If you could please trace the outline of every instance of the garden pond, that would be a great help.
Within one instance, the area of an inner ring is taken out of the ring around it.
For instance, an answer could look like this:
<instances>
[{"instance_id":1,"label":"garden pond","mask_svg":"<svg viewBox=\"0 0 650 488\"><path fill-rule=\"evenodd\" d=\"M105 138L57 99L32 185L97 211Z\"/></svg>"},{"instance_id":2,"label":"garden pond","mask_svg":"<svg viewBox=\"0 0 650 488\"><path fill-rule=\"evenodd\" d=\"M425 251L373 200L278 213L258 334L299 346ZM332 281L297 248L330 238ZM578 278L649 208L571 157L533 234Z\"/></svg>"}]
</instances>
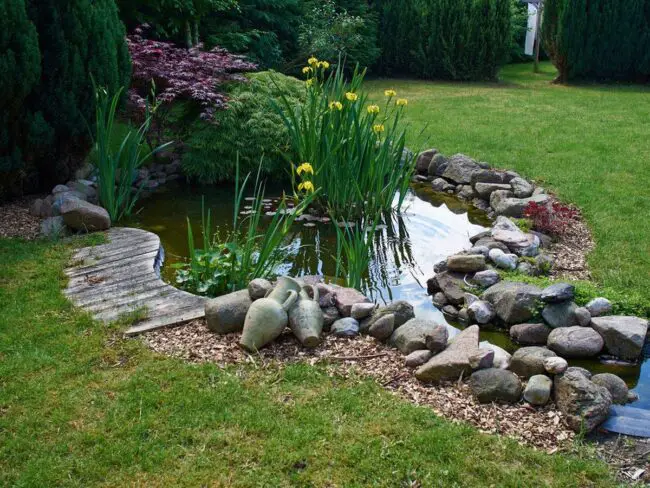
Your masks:
<instances>
[{"instance_id":1,"label":"garden pond","mask_svg":"<svg viewBox=\"0 0 650 488\"><path fill-rule=\"evenodd\" d=\"M469 238L489 225L489 221L483 213L454 198L435 193L426 184L412 184L401 213L392 217L391 221L377 228L365 293L379 304L397 300L405 300L412 304L417 317L445 321L445 317L433 304L426 292L426 280L433 275L433 265L448 256L471 246ZM214 227L224 237L232 228L234 190L233 186L191 186L181 183L175 183L158 190L143 202L143 208L126 224L154 232L160 236L165 252L165 265L162 270L162 277L173 285L175 281L175 270L171 264L186 261L189 254L187 239L187 218L191 221L197 243L201 242L200 229L202 203L211 211ZM333 280L336 272L336 233L331 225L301 221L294 224L294 232L279 274L295 276L322 275L328 280ZM639 365L627 365L603 363L593 360L571 360L569 364L586 367L594 373L609 372L619 375L636 391L640 398L633 406L650 410L650 360L646 346L646 361ZM488 340L512 353L518 346L501 330L481 330L481 340ZM278 187L266 190L268 197L281 195L282 189ZM463 328L460 324L446 321L453 326Z\"/></svg>"}]
</instances>

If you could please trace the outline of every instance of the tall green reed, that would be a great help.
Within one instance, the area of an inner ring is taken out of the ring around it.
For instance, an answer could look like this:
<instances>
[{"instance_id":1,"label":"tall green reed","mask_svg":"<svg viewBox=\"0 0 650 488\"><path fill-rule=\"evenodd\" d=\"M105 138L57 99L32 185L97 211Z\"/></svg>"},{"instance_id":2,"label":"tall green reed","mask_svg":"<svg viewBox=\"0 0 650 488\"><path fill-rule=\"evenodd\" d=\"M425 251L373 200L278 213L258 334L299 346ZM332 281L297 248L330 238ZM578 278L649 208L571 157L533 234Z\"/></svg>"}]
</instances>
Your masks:
<instances>
[{"instance_id":1,"label":"tall green reed","mask_svg":"<svg viewBox=\"0 0 650 488\"><path fill-rule=\"evenodd\" d=\"M308 163L313 172L292 172L296 189L296 178L309 180L314 188L321 190L314 203L324 212L328 211L338 218L352 219L400 208L415 167L415 155L405 156L405 131L402 123L402 115L407 103L406 99L397 99L394 90L387 90L384 102L379 105L370 104L362 86L366 71L355 68L350 79L346 79L341 59L332 73L328 71L329 64L312 59L303 71L307 76L307 96L305 104L295 106L284 96L276 108L289 132L293 152L299 159L298 164L291 162L294 169ZM397 193L401 196L395 201Z\"/></svg>"},{"instance_id":2,"label":"tall green reed","mask_svg":"<svg viewBox=\"0 0 650 488\"><path fill-rule=\"evenodd\" d=\"M151 111L147 110L144 122L137 129L129 131L115 150L114 145L114 125L117 108L123 92L122 88L110 96L104 87L95 87L96 105L96 134L94 138L94 146L96 154L96 160L95 164L98 172L98 195L100 204L107 210L113 223L131 214L143 188L144 182L133 192L132 186L136 170L142 166L149 158L171 144L170 142L148 151L144 149L146 136L151 126Z\"/></svg>"}]
</instances>

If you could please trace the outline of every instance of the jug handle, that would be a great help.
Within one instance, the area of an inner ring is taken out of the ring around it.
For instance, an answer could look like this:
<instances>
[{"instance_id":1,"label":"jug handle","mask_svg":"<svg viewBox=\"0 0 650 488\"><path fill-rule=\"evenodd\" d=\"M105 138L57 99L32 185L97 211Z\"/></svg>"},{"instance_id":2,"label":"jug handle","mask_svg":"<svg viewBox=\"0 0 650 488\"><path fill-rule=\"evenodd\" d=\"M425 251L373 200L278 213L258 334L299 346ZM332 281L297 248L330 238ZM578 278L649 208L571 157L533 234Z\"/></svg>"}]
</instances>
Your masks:
<instances>
[{"instance_id":1,"label":"jug handle","mask_svg":"<svg viewBox=\"0 0 650 488\"><path fill-rule=\"evenodd\" d=\"M288 294L290 294L282 305L282 308L286 311L288 311L293 305L296 301L298 297L298 295L295 290L289 290Z\"/></svg>"},{"instance_id":2,"label":"jug handle","mask_svg":"<svg viewBox=\"0 0 650 488\"><path fill-rule=\"evenodd\" d=\"M319 302L319 292L317 287L313 285L305 285L304 289L305 288L311 288L313 297L313 301L318 302Z\"/></svg>"}]
</instances>

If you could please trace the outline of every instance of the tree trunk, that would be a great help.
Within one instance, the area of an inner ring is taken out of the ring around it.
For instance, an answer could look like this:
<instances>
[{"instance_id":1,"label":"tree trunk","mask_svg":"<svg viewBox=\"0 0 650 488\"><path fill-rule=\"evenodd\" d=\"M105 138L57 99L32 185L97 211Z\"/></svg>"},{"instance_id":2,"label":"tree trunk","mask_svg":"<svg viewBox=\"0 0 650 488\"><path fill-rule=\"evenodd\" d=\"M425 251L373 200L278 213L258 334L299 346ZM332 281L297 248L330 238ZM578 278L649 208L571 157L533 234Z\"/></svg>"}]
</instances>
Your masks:
<instances>
[{"instance_id":1,"label":"tree trunk","mask_svg":"<svg viewBox=\"0 0 650 488\"><path fill-rule=\"evenodd\" d=\"M185 20L185 37L187 48L190 49L193 47L192 42L192 33L190 24L189 20Z\"/></svg>"},{"instance_id":2,"label":"tree trunk","mask_svg":"<svg viewBox=\"0 0 650 488\"><path fill-rule=\"evenodd\" d=\"M199 19L195 19L194 22L194 33L193 31L194 37L194 47L198 46L200 42L199 29Z\"/></svg>"}]
</instances>

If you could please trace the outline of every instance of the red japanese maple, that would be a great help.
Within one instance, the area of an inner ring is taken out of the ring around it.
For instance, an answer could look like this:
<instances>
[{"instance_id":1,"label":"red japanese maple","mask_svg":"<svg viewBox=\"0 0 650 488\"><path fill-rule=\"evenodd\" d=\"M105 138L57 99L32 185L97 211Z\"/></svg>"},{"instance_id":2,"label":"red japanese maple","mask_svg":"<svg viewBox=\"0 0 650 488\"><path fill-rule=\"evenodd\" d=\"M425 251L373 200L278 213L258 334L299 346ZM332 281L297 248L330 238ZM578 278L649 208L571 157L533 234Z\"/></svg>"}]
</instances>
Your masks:
<instances>
[{"instance_id":1,"label":"red japanese maple","mask_svg":"<svg viewBox=\"0 0 650 488\"><path fill-rule=\"evenodd\" d=\"M558 235L564 233L579 216L579 211L556 200L546 204L541 204L534 202L530 202L524 210L524 216L532 220L534 229L546 233L553 235Z\"/></svg>"}]
</instances>

